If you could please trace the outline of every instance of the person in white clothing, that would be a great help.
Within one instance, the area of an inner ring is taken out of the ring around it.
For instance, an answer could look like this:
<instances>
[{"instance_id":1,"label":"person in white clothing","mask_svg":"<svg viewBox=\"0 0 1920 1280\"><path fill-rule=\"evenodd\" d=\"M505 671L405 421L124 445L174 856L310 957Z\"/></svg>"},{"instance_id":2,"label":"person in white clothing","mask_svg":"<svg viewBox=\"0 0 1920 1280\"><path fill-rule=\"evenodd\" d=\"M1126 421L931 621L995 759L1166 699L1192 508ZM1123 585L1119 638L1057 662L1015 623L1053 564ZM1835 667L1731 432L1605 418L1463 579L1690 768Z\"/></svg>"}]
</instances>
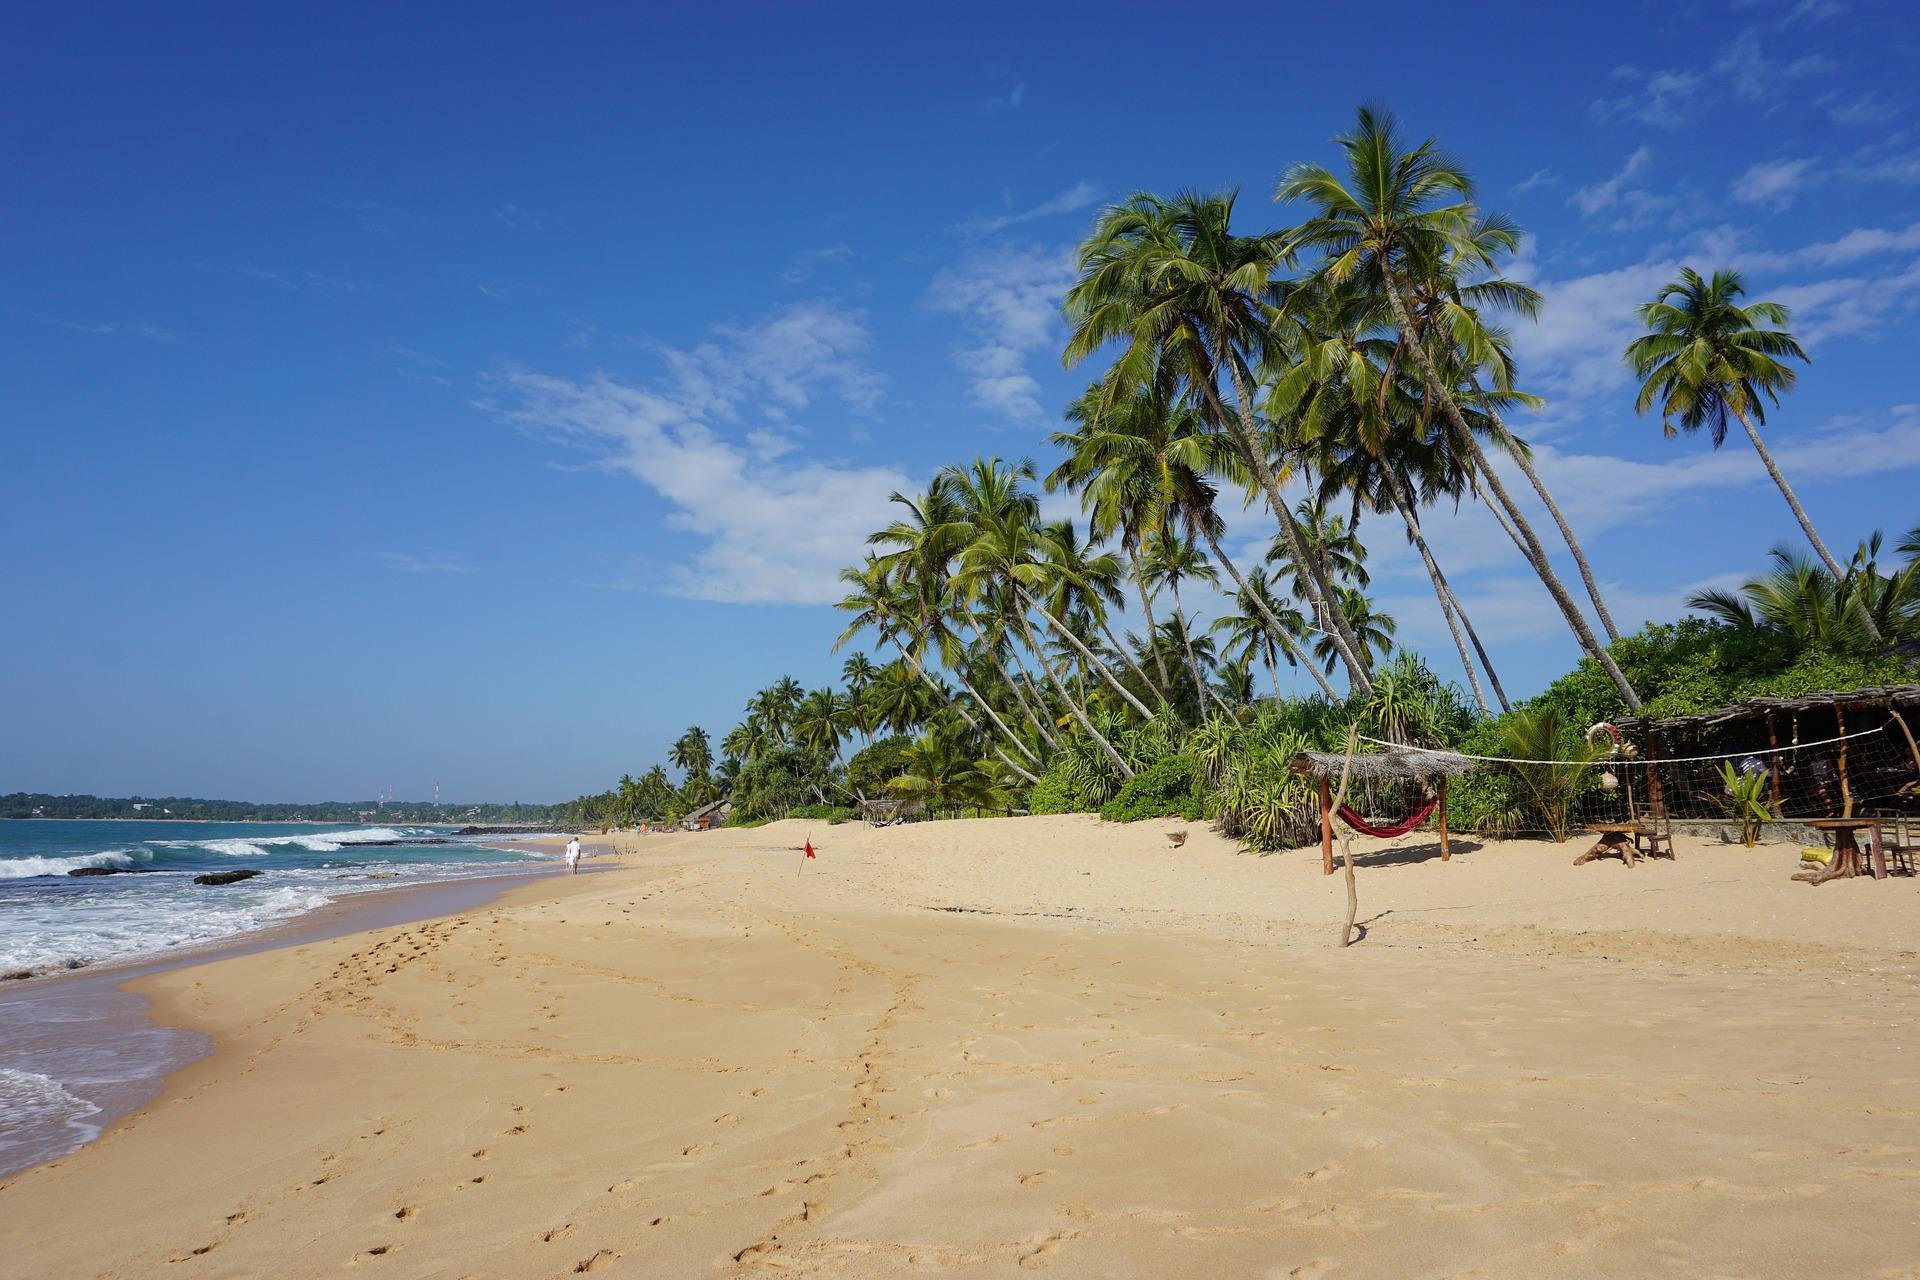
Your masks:
<instances>
[{"instance_id":1,"label":"person in white clothing","mask_svg":"<svg viewBox=\"0 0 1920 1280\"><path fill-rule=\"evenodd\" d=\"M581 844L577 836L570 838L565 851L565 860L571 874L577 874L579 862L582 856Z\"/></svg>"}]
</instances>

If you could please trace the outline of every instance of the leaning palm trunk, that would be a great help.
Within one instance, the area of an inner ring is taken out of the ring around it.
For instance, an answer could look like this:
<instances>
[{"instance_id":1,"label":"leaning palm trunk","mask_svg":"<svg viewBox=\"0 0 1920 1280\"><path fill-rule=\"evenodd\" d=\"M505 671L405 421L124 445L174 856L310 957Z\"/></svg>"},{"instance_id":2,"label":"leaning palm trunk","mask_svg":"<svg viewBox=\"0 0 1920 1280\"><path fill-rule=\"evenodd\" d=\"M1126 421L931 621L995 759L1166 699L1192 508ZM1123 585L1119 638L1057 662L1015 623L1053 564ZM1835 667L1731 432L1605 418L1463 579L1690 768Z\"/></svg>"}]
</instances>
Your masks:
<instances>
[{"instance_id":1,"label":"leaning palm trunk","mask_svg":"<svg viewBox=\"0 0 1920 1280\"><path fill-rule=\"evenodd\" d=\"M1462 601L1436 564L1440 586L1446 591L1448 599L1479 659L1503 712L1509 711L1511 707L1488 653L1480 640Z\"/></svg>"},{"instance_id":2,"label":"leaning palm trunk","mask_svg":"<svg viewBox=\"0 0 1920 1280\"><path fill-rule=\"evenodd\" d=\"M1068 641L1084 660L1093 666L1111 687L1146 718L1152 718L1153 712L1127 689L1107 665L1102 661L1069 629L1049 612L1043 605L1016 582L1014 585L1018 601L1036 610L1052 629Z\"/></svg>"},{"instance_id":3,"label":"leaning palm trunk","mask_svg":"<svg viewBox=\"0 0 1920 1280\"><path fill-rule=\"evenodd\" d=\"M1252 591L1246 580L1223 549L1212 531L1203 527L1202 534L1213 554L1236 584L1241 597L1249 601L1267 623L1270 635L1286 650L1297 665L1302 665L1314 679L1329 702L1339 702L1338 695L1315 663L1300 651L1290 633L1256 593ZM1279 696L1277 666L1269 656L1269 665L1274 671L1276 701Z\"/></svg>"},{"instance_id":4,"label":"leaning palm trunk","mask_svg":"<svg viewBox=\"0 0 1920 1280\"><path fill-rule=\"evenodd\" d=\"M1056 751L1060 749L1060 744L1053 736L1044 722L1044 718L1030 705L1022 689L998 654L991 646L985 646L991 661L1005 682L1027 718L1031 721L1040 737Z\"/></svg>"},{"instance_id":5,"label":"leaning palm trunk","mask_svg":"<svg viewBox=\"0 0 1920 1280\"><path fill-rule=\"evenodd\" d=\"M974 687L965 674L956 669L954 673L955 679L998 729L1028 760L1036 765L1040 763L1038 757L1016 733L1008 726L988 700Z\"/></svg>"},{"instance_id":6,"label":"leaning palm trunk","mask_svg":"<svg viewBox=\"0 0 1920 1280\"><path fill-rule=\"evenodd\" d=\"M1415 329L1390 271L1384 262L1380 265L1386 294L1406 347L1412 352L1428 384L1437 391L1441 406L1490 488L1511 519L1514 530L1525 539L1523 551L1560 609L1579 642L1607 673L1629 709L1638 713L1641 701L1607 650L1602 646L1551 565L1539 541L1510 495L1466 422L1449 387L1440 379L1432 358Z\"/></svg>"},{"instance_id":7,"label":"leaning palm trunk","mask_svg":"<svg viewBox=\"0 0 1920 1280\"><path fill-rule=\"evenodd\" d=\"M1097 619L1103 635L1113 650L1120 655L1130 669L1140 680L1143 686L1152 690L1163 707L1168 706L1168 698L1165 690L1156 685L1126 647L1121 643L1104 616Z\"/></svg>"},{"instance_id":8,"label":"leaning palm trunk","mask_svg":"<svg viewBox=\"0 0 1920 1280\"><path fill-rule=\"evenodd\" d=\"M1574 532L1545 483L1496 410L1488 407L1487 412L1497 434L1552 516L1575 561L1590 599L1610 641L1616 641L1621 637L1606 606L1593 571ZM1481 390L1476 376L1471 384L1477 394Z\"/></svg>"},{"instance_id":9,"label":"leaning palm trunk","mask_svg":"<svg viewBox=\"0 0 1920 1280\"><path fill-rule=\"evenodd\" d=\"M1364 654L1341 605L1306 543L1262 450L1252 414L1250 393L1236 364L1227 362L1237 401L1237 439L1274 512L1297 565L1301 566L1300 582L1319 615L1326 617L1334 627L1331 637L1349 672L1351 685L1370 696L1372 689Z\"/></svg>"},{"instance_id":10,"label":"leaning palm trunk","mask_svg":"<svg viewBox=\"0 0 1920 1280\"><path fill-rule=\"evenodd\" d=\"M1440 576L1439 569L1403 490L1400 477L1391 465L1384 469L1395 508L1400 515L1428 573L1481 714L1490 715L1490 709L1465 642L1447 590Z\"/></svg>"},{"instance_id":11,"label":"leaning palm trunk","mask_svg":"<svg viewBox=\"0 0 1920 1280\"><path fill-rule=\"evenodd\" d=\"M1332 641L1346 667L1347 681L1362 693L1373 693L1373 681L1367 677L1367 663L1339 601L1319 569L1319 561L1308 554L1308 540L1294 520L1294 512L1288 508L1279 482L1260 447L1260 432L1254 428L1254 410L1238 367L1229 361L1227 368L1233 375L1233 394L1238 402L1238 442L1273 510L1295 563L1303 567L1300 582L1316 612L1332 623Z\"/></svg>"},{"instance_id":12,"label":"leaning palm trunk","mask_svg":"<svg viewBox=\"0 0 1920 1280\"><path fill-rule=\"evenodd\" d=\"M1133 772L1115 748L1094 726L1084 708L1074 700L1053 669L1024 615L1018 615L1017 619L1028 645L1048 679L1083 729L1102 749L1114 763L1124 779L1132 779Z\"/></svg>"},{"instance_id":13,"label":"leaning palm trunk","mask_svg":"<svg viewBox=\"0 0 1920 1280\"><path fill-rule=\"evenodd\" d=\"M1126 545L1132 566L1135 584L1140 594L1147 634L1151 636L1156 633L1150 595L1145 584L1145 577L1136 546L1130 540ZM1157 645L1150 646L1159 677L1158 693L1164 705L1167 699L1167 690L1170 686L1164 659Z\"/></svg>"},{"instance_id":14,"label":"leaning palm trunk","mask_svg":"<svg viewBox=\"0 0 1920 1280\"><path fill-rule=\"evenodd\" d=\"M1736 410L1735 414L1745 430L1771 478L1779 489L1815 551L1834 578L1837 593L1844 590L1847 574L1832 555L1818 534L1810 518L1764 443L1754 424L1743 411ZM1874 620L1870 609L1863 604L1859 612L1866 633L1873 641L1880 641L1883 635Z\"/></svg>"},{"instance_id":15,"label":"leaning palm trunk","mask_svg":"<svg viewBox=\"0 0 1920 1280\"><path fill-rule=\"evenodd\" d=\"M946 695L938 683L927 672L910 650L895 637L889 637L890 641L932 691L944 699ZM1037 785L1039 780L1009 756L1001 746L995 743L993 750L995 755L1031 784ZM982 733L980 724L956 701L947 698L947 703L969 726L977 735ZM1033 761L1031 754L1020 741L1009 733L1016 746Z\"/></svg>"},{"instance_id":16,"label":"leaning palm trunk","mask_svg":"<svg viewBox=\"0 0 1920 1280\"><path fill-rule=\"evenodd\" d=\"M1207 700L1210 696L1223 710L1231 711L1232 707L1205 679L1198 663L1178 587L1178 579L1172 579L1170 584L1175 602L1174 620L1177 625L1193 679L1195 683L1197 708L1201 716L1205 717Z\"/></svg>"}]
</instances>

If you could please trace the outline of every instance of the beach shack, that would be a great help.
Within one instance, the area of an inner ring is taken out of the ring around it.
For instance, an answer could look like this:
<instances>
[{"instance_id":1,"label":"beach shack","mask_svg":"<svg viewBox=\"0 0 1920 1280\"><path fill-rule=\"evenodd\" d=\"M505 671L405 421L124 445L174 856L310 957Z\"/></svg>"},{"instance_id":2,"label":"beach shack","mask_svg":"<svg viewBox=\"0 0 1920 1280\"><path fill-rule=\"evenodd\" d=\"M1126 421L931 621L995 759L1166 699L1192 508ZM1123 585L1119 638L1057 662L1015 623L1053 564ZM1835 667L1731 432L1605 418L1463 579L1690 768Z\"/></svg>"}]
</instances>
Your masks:
<instances>
[{"instance_id":1,"label":"beach shack","mask_svg":"<svg viewBox=\"0 0 1920 1280\"><path fill-rule=\"evenodd\" d=\"M705 831L723 826L730 815L733 806L729 796L700 807L687 815L680 824L680 828L685 831Z\"/></svg>"},{"instance_id":2,"label":"beach shack","mask_svg":"<svg viewBox=\"0 0 1920 1280\"><path fill-rule=\"evenodd\" d=\"M1766 772L1766 805L1777 818L1844 818L1867 813L1920 814L1920 745L1915 744L1914 725L1920 725L1920 685L1906 684L1790 696L1749 698L1712 710L1670 717L1621 719L1619 727L1641 750L1647 769L1647 798L1676 818L1708 818L1718 815L1727 762L1739 773Z\"/></svg>"},{"instance_id":3,"label":"beach shack","mask_svg":"<svg viewBox=\"0 0 1920 1280\"><path fill-rule=\"evenodd\" d=\"M1324 874L1334 873L1333 850L1334 817L1333 788L1344 767L1349 769L1350 785L1360 782L1371 795L1377 783L1384 790L1407 797L1408 811L1395 820L1370 819L1342 803L1336 815L1359 833L1379 837L1394 837L1412 832L1432 818L1439 840L1442 861L1451 861L1446 805L1447 779L1472 772L1475 763L1470 757L1451 751L1396 746L1381 751L1353 755L1350 766L1344 753L1309 751L1298 752L1289 764L1292 772L1316 779L1318 787Z\"/></svg>"}]
</instances>

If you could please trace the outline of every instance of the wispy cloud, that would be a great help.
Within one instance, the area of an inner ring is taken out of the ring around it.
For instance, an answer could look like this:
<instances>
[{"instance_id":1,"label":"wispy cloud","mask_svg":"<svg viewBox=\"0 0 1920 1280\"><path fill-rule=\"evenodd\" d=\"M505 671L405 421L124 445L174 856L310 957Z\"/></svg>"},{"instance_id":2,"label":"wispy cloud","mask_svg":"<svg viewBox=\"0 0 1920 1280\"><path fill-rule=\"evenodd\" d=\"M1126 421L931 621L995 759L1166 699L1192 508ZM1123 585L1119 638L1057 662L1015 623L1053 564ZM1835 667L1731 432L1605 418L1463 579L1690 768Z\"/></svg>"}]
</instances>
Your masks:
<instances>
[{"instance_id":1,"label":"wispy cloud","mask_svg":"<svg viewBox=\"0 0 1920 1280\"><path fill-rule=\"evenodd\" d=\"M1787 62L1769 60L1763 52L1758 31L1749 28L1740 32L1714 65L1714 70L1724 78L1738 96L1754 102L1766 98L1785 81L1798 80L1830 72L1836 68L1831 58L1819 53L1807 54Z\"/></svg>"},{"instance_id":2,"label":"wispy cloud","mask_svg":"<svg viewBox=\"0 0 1920 1280\"><path fill-rule=\"evenodd\" d=\"M78 333L96 336L131 336L164 343L179 343L186 337L184 332L170 327L140 321L105 321L83 322L37 312L19 312L22 316L40 323Z\"/></svg>"},{"instance_id":3,"label":"wispy cloud","mask_svg":"<svg viewBox=\"0 0 1920 1280\"><path fill-rule=\"evenodd\" d=\"M848 260L856 256L853 247L843 242L799 251L792 255L780 273L780 278L786 283L796 285L808 282L823 267Z\"/></svg>"},{"instance_id":4,"label":"wispy cloud","mask_svg":"<svg viewBox=\"0 0 1920 1280\"><path fill-rule=\"evenodd\" d=\"M363 231L384 236L396 234L409 217L405 210L369 199L334 196L325 198L324 203L347 216Z\"/></svg>"},{"instance_id":5,"label":"wispy cloud","mask_svg":"<svg viewBox=\"0 0 1920 1280\"><path fill-rule=\"evenodd\" d=\"M1512 185L1509 190L1512 195L1522 195L1534 190L1558 184L1560 180L1550 169L1542 168L1521 181Z\"/></svg>"},{"instance_id":6,"label":"wispy cloud","mask_svg":"<svg viewBox=\"0 0 1920 1280\"><path fill-rule=\"evenodd\" d=\"M1754 165L1732 183L1731 194L1740 201L1784 209L1794 201L1816 163L1810 159L1783 159Z\"/></svg>"},{"instance_id":7,"label":"wispy cloud","mask_svg":"<svg viewBox=\"0 0 1920 1280\"><path fill-rule=\"evenodd\" d=\"M528 209L512 203L505 203L496 207L494 211L496 217L508 230L538 233L558 224L560 220L555 216Z\"/></svg>"},{"instance_id":8,"label":"wispy cloud","mask_svg":"<svg viewBox=\"0 0 1920 1280\"><path fill-rule=\"evenodd\" d=\"M975 218L959 224L956 230L969 235L989 235L1010 227L1078 211L1094 204L1100 197L1100 189L1090 182L1082 180L1028 209L1015 213Z\"/></svg>"},{"instance_id":9,"label":"wispy cloud","mask_svg":"<svg viewBox=\"0 0 1920 1280\"><path fill-rule=\"evenodd\" d=\"M648 383L620 382L604 374L573 380L514 368L489 379L495 395L484 406L526 431L590 452L599 466L633 476L655 491L667 506L666 525L699 540L691 558L660 573L589 584L614 589L651 589L720 602L818 604L839 598L838 569L859 559L866 533L885 521L890 492L914 487L909 475L891 466L843 464L804 456L791 417L826 397L842 409L864 414L875 407L883 382L864 362L870 340L861 314L823 301L788 306L749 326L717 326L708 339L690 348L655 347L665 373Z\"/></svg>"},{"instance_id":10,"label":"wispy cloud","mask_svg":"<svg viewBox=\"0 0 1920 1280\"><path fill-rule=\"evenodd\" d=\"M388 348L389 353L395 360L394 370L404 377L441 386L452 386L452 379L445 374L448 366L444 360L409 347L396 345Z\"/></svg>"},{"instance_id":11,"label":"wispy cloud","mask_svg":"<svg viewBox=\"0 0 1920 1280\"><path fill-rule=\"evenodd\" d=\"M1044 421L1049 415L1040 402L1041 384L1027 371L1027 361L1035 352L1057 350L1060 300L1072 278L1072 261L1067 251L1036 249L980 252L938 273L930 284L926 302L935 310L958 316L975 341L956 350L955 361L967 376L974 404L1008 420L1020 422Z\"/></svg>"},{"instance_id":12,"label":"wispy cloud","mask_svg":"<svg viewBox=\"0 0 1920 1280\"><path fill-rule=\"evenodd\" d=\"M235 274L291 291L326 296L340 296L363 292L373 288L370 284L309 271L290 271L240 264L231 266L227 269Z\"/></svg>"},{"instance_id":13,"label":"wispy cloud","mask_svg":"<svg viewBox=\"0 0 1920 1280\"><path fill-rule=\"evenodd\" d=\"M1651 147L1641 146L1634 151L1610 178L1575 189L1568 201L1588 217L1603 217L1615 230L1626 230L1643 226L1671 210L1679 203L1677 196L1656 193L1648 188L1645 178L1654 158Z\"/></svg>"},{"instance_id":14,"label":"wispy cloud","mask_svg":"<svg viewBox=\"0 0 1920 1280\"><path fill-rule=\"evenodd\" d=\"M1835 124L1847 126L1860 126L1885 122L1897 116L1897 109L1874 92L1852 93L1836 90L1816 98L1816 104L1821 107Z\"/></svg>"},{"instance_id":15,"label":"wispy cloud","mask_svg":"<svg viewBox=\"0 0 1920 1280\"><path fill-rule=\"evenodd\" d=\"M1630 120L1660 128L1678 128L1689 117L1696 94L1704 81L1702 76L1670 69L1647 73L1629 65L1618 67L1612 73L1612 79L1626 89L1620 96L1596 99L1590 105L1593 114L1603 122Z\"/></svg>"},{"instance_id":16,"label":"wispy cloud","mask_svg":"<svg viewBox=\"0 0 1920 1280\"><path fill-rule=\"evenodd\" d=\"M415 554L393 551L379 551L374 553L376 558L395 571L416 574L469 574L475 571L459 557L442 553Z\"/></svg>"},{"instance_id":17,"label":"wispy cloud","mask_svg":"<svg viewBox=\"0 0 1920 1280\"><path fill-rule=\"evenodd\" d=\"M983 114L995 114L1017 110L1023 104L1026 88L1024 82L1016 82L1002 92L991 95L980 102L979 109Z\"/></svg>"}]
</instances>

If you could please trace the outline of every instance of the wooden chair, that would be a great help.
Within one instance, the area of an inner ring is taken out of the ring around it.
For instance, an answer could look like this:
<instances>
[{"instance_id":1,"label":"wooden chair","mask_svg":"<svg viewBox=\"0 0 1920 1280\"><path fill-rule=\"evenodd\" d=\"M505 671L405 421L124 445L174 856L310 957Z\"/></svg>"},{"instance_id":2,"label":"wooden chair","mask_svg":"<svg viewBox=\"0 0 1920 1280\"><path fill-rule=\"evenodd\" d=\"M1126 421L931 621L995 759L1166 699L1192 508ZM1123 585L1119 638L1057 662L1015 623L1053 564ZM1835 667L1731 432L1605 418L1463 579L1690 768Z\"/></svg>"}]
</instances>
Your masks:
<instances>
[{"instance_id":1,"label":"wooden chair","mask_svg":"<svg viewBox=\"0 0 1920 1280\"><path fill-rule=\"evenodd\" d=\"M1664 856L1677 861L1674 845L1671 821L1662 801L1656 800L1648 804L1644 813L1637 819L1643 831L1634 837L1635 847L1643 857L1659 856L1664 848Z\"/></svg>"},{"instance_id":2,"label":"wooden chair","mask_svg":"<svg viewBox=\"0 0 1920 1280\"><path fill-rule=\"evenodd\" d=\"M1881 823L1881 844L1889 874L1916 875L1915 857L1920 851L1920 821L1903 809L1888 807L1877 807L1863 811L1863 816L1874 818Z\"/></svg>"}]
</instances>

